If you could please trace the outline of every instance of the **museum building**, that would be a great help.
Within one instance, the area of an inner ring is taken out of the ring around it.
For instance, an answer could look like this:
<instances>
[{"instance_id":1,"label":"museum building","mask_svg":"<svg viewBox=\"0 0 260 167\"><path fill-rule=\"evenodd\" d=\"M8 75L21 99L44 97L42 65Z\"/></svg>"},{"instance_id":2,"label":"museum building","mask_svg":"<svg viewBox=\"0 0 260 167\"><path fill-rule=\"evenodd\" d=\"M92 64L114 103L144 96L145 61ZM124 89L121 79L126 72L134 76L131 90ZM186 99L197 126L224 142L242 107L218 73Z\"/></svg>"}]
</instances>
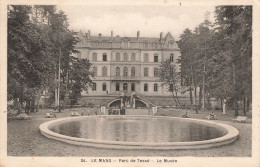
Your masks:
<instances>
[{"instance_id":1,"label":"museum building","mask_svg":"<svg viewBox=\"0 0 260 167\"><path fill-rule=\"evenodd\" d=\"M150 37L141 37L139 30L136 37L127 37L113 36L113 31L111 31L111 36L102 36L102 34L98 34L98 36L92 36L89 30L87 34L80 31L78 35L80 41L75 48L80 52L75 55L76 57L88 59L92 65L92 69L94 73L94 77L92 78L93 84L92 88L87 92L82 93L83 96L96 96L113 95L128 94L134 93L138 95L159 96L168 96L172 94L169 90L174 88L162 84L159 80L158 70L160 65L163 60L170 59L171 62L176 64L177 70L180 70L180 64L177 63L177 59L180 59L180 50L176 42L169 31L164 37L162 33L158 34L158 38Z\"/></svg>"}]
</instances>

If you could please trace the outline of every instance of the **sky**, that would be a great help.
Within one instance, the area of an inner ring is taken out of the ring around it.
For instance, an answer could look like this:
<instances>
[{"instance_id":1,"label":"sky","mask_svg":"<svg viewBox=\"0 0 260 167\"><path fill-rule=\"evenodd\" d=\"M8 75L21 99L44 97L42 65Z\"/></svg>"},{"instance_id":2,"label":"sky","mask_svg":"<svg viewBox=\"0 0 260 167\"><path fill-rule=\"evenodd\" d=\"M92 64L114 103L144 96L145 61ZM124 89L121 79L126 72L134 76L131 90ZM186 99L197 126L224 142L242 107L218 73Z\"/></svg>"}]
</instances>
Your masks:
<instances>
[{"instance_id":1,"label":"sky","mask_svg":"<svg viewBox=\"0 0 260 167\"><path fill-rule=\"evenodd\" d=\"M181 33L187 28L192 30L201 23L205 20L205 13L210 11L210 21L214 22L214 6L169 6L162 5L154 6L145 5L129 6L123 5L119 6L105 5L84 5L80 6L70 5L57 6L57 8L63 10L67 16L69 20L70 28L76 31L82 30L86 31L90 30L92 35L96 36L100 33L105 36L110 36L112 30L115 37L117 35L122 36L135 37L138 31L140 31L140 37L159 37L161 31L165 37L167 32L170 32L177 41Z\"/></svg>"}]
</instances>

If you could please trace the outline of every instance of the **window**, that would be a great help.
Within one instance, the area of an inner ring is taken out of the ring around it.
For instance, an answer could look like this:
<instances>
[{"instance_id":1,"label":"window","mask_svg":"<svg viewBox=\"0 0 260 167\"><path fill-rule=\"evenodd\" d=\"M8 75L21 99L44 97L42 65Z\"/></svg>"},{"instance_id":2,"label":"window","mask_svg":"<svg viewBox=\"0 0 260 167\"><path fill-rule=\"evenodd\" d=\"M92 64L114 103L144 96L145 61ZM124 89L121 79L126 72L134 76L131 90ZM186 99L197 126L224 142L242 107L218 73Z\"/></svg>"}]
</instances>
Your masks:
<instances>
[{"instance_id":1,"label":"window","mask_svg":"<svg viewBox=\"0 0 260 167\"><path fill-rule=\"evenodd\" d=\"M97 61L97 53L93 53L93 61Z\"/></svg>"},{"instance_id":2,"label":"window","mask_svg":"<svg viewBox=\"0 0 260 167\"><path fill-rule=\"evenodd\" d=\"M131 91L135 91L135 83L131 83Z\"/></svg>"},{"instance_id":3,"label":"window","mask_svg":"<svg viewBox=\"0 0 260 167\"><path fill-rule=\"evenodd\" d=\"M133 66L131 69L131 77L135 77L135 68Z\"/></svg>"},{"instance_id":4,"label":"window","mask_svg":"<svg viewBox=\"0 0 260 167\"><path fill-rule=\"evenodd\" d=\"M116 53L116 61L120 61L120 53Z\"/></svg>"},{"instance_id":5,"label":"window","mask_svg":"<svg viewBox=\"0 0 260 167\"><path fill-rule=\"evenodd\" d=\"M144 53L144 62L148 62L148 53Z\"/></svg>"},{"instance_id":6,"label":"window","mask_svg":"<svg viewBox=\"0 0 260 167\"><path fill-rule=\"evenodd\" d=\"M158 84L154 84L154 91L157 92L158 90Z\"/></svg>"},{"instance_id":7,"label":"window","mask_svg":"<svg viewBox=\"0 0 260 167\"><path fill-rule=\"evenodd\" d=\"M107 61L107 54L105 53L103 53L103 61Z\"/></svg>"},{"instance_id":8,"label":"window","mask_svg":"<svg viewBox=\"0 0 260 167\"><path fill-rule=\"evenodd\" d=\"M174 54L171 53L170 56L170 61L173 62L174 62Z\"/></svg>"},{"instance_id":9,"label":"window","mask_svg":"<svg viewBox=\"0 0 260 167\"><path fill-rule=\"evenodd\" d=\"M158 75L158 68L154 68L154 77L158 77L159 73Z\"/></svg>"},{"instance_id":10,"label":"window","mask_svg":"<svg viewBox=\"0 0 260 167\"><path fill-rule=\"evenodd\" d=\"M95 65L93 68L93 75L96 76L97 76L97 67Z\"/></svg>"},{"instance_id":11,"label":"window","mask_svg":"<svg viewBox=\"0 0 260 167\"><path fill-rule=\"evenodd\" d=\"M120 68L118 67L116 67L116 76L120 76Z\"/></svg>"},{"instance_id":12,"label":"window","mask_svg":"<svg viewBox=\"0 0 260 167\"><path fill-rule=\"evenodd\" d=\"M158 54L155 54L154 57L154 62L158 62Z\"/></svg>"},{"instance_id":13,"label":"window","mask_svg":"<svg viewBox=\"0 0 260 167\"><path fill-rule=\"evenodd\" d=\"M136 57L135 53L132 53L131 56L131 61L134 62L136 61Z\"/></svg>"},{"instance_id":14,"label":"window","mask_svg":"<svg viewBox=\"0 0 260 167\"><path fill-rule=\"evenodd\" d=\"M96 91L96 83L93 83L92 87L92 91Z\"/></svg>"},{"instance_id":15,"label":"window","mask_svg":"<svg viewBox=\"0 0 260 167\"><path fill-rule=\"evenodd\" d=\"M120 84L118 83L116 83L116 91L120 91Z\"/></svg>"},{"instance_id":16,"label":"window","mask_svg":"<svg viewBox=\"0 0 260 167\"><path fill-rule=\"evenodd\" d=\"M144 85L144 91L147 92L148 90L148 84L146 82Z\"/></svg>"},{"instance_id":17,"label":"window","mask_svg":"<svg viewBox=\"0 0 260 167\"><path fill-rule=\"evenodd\" d=\"M170 84L170 86L169 90L172 91L173 91L173 84Z\"/></svg>"},{"instance_id":18,"label":"window","mask_svg":"<svg viewBox=\"0 0 260 167\"><path fill-rule=\"evenodd\" d=\"M123 85L123 90L128 90L128 85L129 84L125 83Z\"/></svg>"},{"instance_id":19,"label":"window","mask_svg":"<svg viewBox=\"0 0 260 167\"><path fill-rule=\"evenodd\" d=\"M126 53L124 53L124 61L128 61L128 54Z\"/></svg>"},{"instance_id":20,"label":"window","mask_svg":"<svg viewBox=\"0 0 260 167\"><path fill-rule=\"evenodd\" d=\"M148 77L148 68L146 68L148 67L144 68L144 77Z\"/></svg>"},{"instance_id":21,"label":"window","mask_svg":"<svg viewBox=\"0 0 260 167\"><path fill-rule=\"evenodd\" d=\"M105 91L106 91L106 83L103 83L102 86L102 90Z\"/></svg>"},{"instance_id":22,"label":"window","mask_svg":"<svg viewBox=\"0 0 260 167\"><path fill-rule=\"evenodd\" d=\"M107 76L107 67L104 66L102 69L102 76Z\"/></svg>"},{"instance_id":23,"label":"window","mask_svg":"<svg viewBox=\"0 0 260 167\"><path fill-rule=\"evenodd\" d=\"M128 76L128 68L126 67L124 67L123 72L123 76L126 77Z\"/></svg>"}]
</instances>

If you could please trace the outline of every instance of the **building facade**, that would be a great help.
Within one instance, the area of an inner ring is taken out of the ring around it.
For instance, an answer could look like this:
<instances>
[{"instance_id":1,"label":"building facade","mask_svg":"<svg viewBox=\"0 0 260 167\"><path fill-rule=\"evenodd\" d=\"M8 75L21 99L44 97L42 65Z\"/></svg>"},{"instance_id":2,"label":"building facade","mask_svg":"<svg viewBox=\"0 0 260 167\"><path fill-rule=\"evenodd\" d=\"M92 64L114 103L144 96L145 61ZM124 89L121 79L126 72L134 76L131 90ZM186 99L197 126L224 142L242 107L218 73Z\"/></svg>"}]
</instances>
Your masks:
<instances>
[{"instance_id":1,"label":"building facade","mask_svg":"<svg viewBox=\"0 0 260 167\"><path fill-rule=\"evenodd\" d=\"M102 34L92 37L89 30L87 34L80 31L78 35L80 40L75 49L79 51L76 56L79 58L84 58L89 60L92 65L92 70L94 71L93 86L87 93L85 92L81 95L90 96L119 95L123 92L126 94L130 94L134 92L139 95L156 96L167 96L172 95L168 87L160 82L158 73L159 67L162 61L168 59L173 63L176 63L177 70L180 70L180 66L177 62L177 59L180 59L180 50L172 35L168 32L164 38L162 33L156 38L141 37L139 30L136 37L125 37L113 36L113 32L111 32L111 36L102 36Z\"/></svg>"}]
</instances>

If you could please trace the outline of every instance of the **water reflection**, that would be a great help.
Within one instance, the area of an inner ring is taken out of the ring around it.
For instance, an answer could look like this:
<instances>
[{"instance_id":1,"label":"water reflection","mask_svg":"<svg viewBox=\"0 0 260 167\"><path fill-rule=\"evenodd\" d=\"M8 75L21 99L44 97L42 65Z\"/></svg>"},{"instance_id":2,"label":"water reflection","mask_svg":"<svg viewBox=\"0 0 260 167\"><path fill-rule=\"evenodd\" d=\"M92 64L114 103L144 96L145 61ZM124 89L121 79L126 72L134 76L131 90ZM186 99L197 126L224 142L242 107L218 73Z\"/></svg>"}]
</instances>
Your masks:
<instances>
[{"instance_id":1,"label":"water reflection","mask_svg":"<svg viewBox=\"0 0 260 167\"><path fill-rule=\"evenodd\" d=\"M104 118L88 118L84 120L67 122L56 126L51 129L53 131L64 135L83 138L103 140L116 141L139 142L179 142L196 141L207 140L223 136L227 133L211 125L206 125L199 123L195 122L191 122L183 120L169 120L161 118L143 118L145 119L135 118L120 119L114 118Z\"/></svg>"}]
</instances>

